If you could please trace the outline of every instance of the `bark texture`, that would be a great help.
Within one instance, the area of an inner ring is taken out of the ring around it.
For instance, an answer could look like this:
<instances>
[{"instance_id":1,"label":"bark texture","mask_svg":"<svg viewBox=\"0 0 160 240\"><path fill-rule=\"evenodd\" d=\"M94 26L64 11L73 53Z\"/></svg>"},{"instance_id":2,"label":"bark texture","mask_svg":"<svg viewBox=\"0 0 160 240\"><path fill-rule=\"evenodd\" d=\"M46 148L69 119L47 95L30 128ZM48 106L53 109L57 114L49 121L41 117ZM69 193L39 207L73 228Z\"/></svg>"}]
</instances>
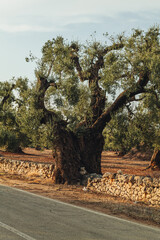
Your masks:
<instances>
[{"instance_id":1,"label":"bark texture","mask_svg":"<svg viewBox=\"0 0 160 240\"><path fill-rule=\"evenodd\" d=\"M159 149L155 149L151 158L151 160L149 168L151 168L153 170L158 170L159 169L160 171L160 150Z\"/></svg>"},{"instance_id":2,"label":"bark texture","mask_svg":"<svg viewBox=\"0 0 160 240\"><path fill-rule=\"evenodd\" d=\"M79 182L81 177L80 174L81 160L79 147L77 137L72 133L74 132L69 131L63 127L58 123L54 124L54 134L55 138L53 146L53 155L55 159L55 163L54 176L53 178L54 182L60 184L60 183L75 184L78 180Z\"/></svg>"},{"instance_id":3,"label":"bark texture","mask_svg":"<svg viewBox=\"0 0 160 240\"><path fill-rule=\"evenodd\" d=\"M101 174L101 155L103 150L104 140L103 136L101 132L95 132L90 130L89 129L87 134L87 132L79 138L80 153L81 159L81 165L85 167L86 171L89 173L96 173Z\"/></svg>"}]
</instances>

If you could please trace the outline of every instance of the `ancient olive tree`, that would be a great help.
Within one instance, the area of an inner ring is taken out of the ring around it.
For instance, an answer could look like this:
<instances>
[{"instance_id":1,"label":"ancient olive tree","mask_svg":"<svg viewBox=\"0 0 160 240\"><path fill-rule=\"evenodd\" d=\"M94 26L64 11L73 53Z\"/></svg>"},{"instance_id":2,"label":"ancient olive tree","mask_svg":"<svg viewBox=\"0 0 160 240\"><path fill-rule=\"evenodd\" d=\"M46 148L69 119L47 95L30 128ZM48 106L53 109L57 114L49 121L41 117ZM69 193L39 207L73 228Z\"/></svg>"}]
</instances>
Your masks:
<instances>
[{"instance_id":1,"label":"ancient olive tree","mask_svg":"<svg viewBox=\"0 0 160 240\"><path fill-rule=\"evenodd\" d=\"M81 178L80 171L81 167L85 167L86 171L90 173L92 172L101 173L101 154L103 149L104 141L102 133L106 125L112 118L115 113L129 102L134 101L136 98L141 99L141 94L145 94L152 90L156 92L160 84L159 80L160 72L160 55L159 28L151 28L146 32L135 29L130 37L119 36L114 38L110 38L110 42L102 43L95 41L88 42L85 44L81 44L74 42L69 43L61 37L46 42L42 49L42 58L38 63L36 71L37 81L35 100L35 107L43 111L43 116L41 120L42 124L50 124L51 133L51 139L53 143L53 149L55 160L54 180L58 183L72 183Z\"/></svg>"}]
</instances>

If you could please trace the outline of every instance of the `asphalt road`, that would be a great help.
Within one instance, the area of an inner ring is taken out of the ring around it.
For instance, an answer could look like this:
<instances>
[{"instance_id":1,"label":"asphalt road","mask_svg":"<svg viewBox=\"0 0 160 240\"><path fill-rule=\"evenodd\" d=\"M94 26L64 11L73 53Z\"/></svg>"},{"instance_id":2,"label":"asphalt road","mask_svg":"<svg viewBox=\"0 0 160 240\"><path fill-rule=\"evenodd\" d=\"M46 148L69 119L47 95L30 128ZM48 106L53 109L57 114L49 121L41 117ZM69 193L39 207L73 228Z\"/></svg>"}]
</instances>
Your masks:
<instances>
[{"instance_id":1,"label":"asphalt road","mask_svg":"<svg viewBox=\"0 0 160 240\"><path fill-rule=\"evenodd\" d=\"M156 240L160 239L160 229L137 224L138 223L131 222L104 214L71 205L47 198L43 197L13 188L0 185L0 240L73 240L144 240Z\"/></svg>"}]
</instances>

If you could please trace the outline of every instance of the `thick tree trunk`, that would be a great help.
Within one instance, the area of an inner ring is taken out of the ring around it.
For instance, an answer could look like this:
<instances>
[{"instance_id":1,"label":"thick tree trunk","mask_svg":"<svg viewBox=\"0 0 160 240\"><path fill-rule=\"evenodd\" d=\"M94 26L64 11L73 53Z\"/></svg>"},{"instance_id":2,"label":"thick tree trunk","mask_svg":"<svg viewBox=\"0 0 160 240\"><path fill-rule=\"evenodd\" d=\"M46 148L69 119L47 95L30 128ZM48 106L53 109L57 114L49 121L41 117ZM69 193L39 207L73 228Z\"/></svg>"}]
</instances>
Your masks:
<instances>
[{"instance_id":1,"label":"thick tree trunk","mask_svg":"<svg viewBox=\"0 0 160 240\"><path fill-rule=\"evenodd\" d=\"M155 170L160 169L160 150L159 149L155 149L151 158L151 160L149 168L152 168L150 169Z\"/></svg>"},{"instance_id":2,"label":"thick tree trunk","mask_svg":"<svg viewBox=\"0 0 160 240\"><path fill-rule=\"evenodd\" d=\"M53 179L55 183L62 184L66 183L69 184L75 184L81 180L82 176L80 173L81 167L85 167L86 171L89 173L101 173L101 154L103 149L104 141L102 133L96 133L92 131L88 130L83 133L75 135L74 133L64 128L57 124L54 127L54 135L55 139L53 148L54 148L53 152L55 160L55 166Z\"/></svg>"},{"instance_id":3,"label":"thick tree trunk","mask_svg":"<svg viewBox=\"0 0 160 240\"><path fill-rule=\"evenodd\" d=\"M66 183L69 184L73 184L77 183L80 179L81 175L80 174L81 161L78 143L76 136L71 131L67 130L59 125L57 123L54 127L54 137L55 137L53 149L53 155L55 159L55 166L53 179L55 183L62 184Z\"/></svg>"},{"instance_id":4,"label":"thick tree trunk","mask_svg":"<svg viewBox=\"0 0 160 240\"><path fill-rule=\"evenodd\" d=\"M87 132L82 136L79 139L80 153L81 159L81 163L85 168L88 173L96 173L101 174L101 154L103 150L104 140L102 133L93 132L94 131L87 133Z\"/></svg>"}]
</instances>

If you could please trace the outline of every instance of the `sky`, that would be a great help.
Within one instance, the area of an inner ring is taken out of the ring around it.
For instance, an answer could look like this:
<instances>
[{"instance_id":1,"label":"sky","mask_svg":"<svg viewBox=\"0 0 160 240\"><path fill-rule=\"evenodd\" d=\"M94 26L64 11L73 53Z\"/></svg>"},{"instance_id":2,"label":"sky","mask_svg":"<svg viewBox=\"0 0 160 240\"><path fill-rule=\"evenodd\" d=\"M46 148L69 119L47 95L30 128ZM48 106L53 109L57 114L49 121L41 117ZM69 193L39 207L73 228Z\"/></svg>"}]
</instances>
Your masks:
<instances>
[{"instance_id":1,"label":"sky","mask_svg":"<svg viewBox=\"0 0 160 240\"><path fill-rule=\"evenodd\" d=\"M41 57L41 49L45 42L60 35L69 40L77 40L82 41L89 40L94 32L96 32L96 36L99 40L103 37L103 33L107 33L115 35L124 32L129 33L134 28L139 28L146 30L152 26L160 24L160 0L0 0L0 81L8 81L15 77L26 77L33 82L35 78L34 73L35 63L26 63L25 58L29 56L30 51L37 57Z\"/></svg>"}]
</instances>

